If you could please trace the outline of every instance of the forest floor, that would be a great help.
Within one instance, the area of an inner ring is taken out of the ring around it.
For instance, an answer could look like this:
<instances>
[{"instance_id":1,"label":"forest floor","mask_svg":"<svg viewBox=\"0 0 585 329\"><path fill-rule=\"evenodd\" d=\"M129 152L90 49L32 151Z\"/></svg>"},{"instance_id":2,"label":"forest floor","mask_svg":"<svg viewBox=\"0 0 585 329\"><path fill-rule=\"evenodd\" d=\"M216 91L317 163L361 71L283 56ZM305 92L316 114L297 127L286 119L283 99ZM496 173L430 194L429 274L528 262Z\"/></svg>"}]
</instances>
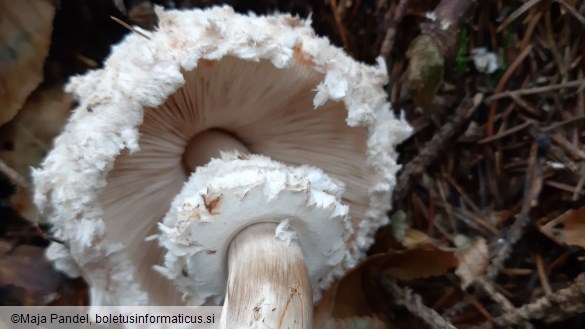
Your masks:
<instances>
[{"instance_id":1,"label":"forest floor","mask_svg":"<svg viewBox=\"0 0 585 329\"><path fill-rule=\"evenodd\" d=\"M393 197L392 224L380 230L367 258L330 290L316 311L317 317L334 318L339 328L585 328L585 110L585 0L474 1L454 0L433 1L411 0L298 0L200 1L153 1L160 6L181 8L204 7L224 3L232 5L237 11L264 14L277 11L312 17L314 29L360 61L372 63L380 56L387 60L390 79L387 90L396 115L403 113L414 128L414 135L399 147L402 168ZM0 170L3 174L0 190L0 305L82 305L88 302L86 288L82 280L71 280L54 270L42 257L50 238L50 228L36 223L36 213L30 204L28 168L38 162L50 147L50 137L58 132L74 102L60 91L69 77L100 66L112 46L130 31L109 16L150 30L157 25L152 2L135 0L57 0L49 54L44 64L43 82L34 92L17 118L0 127Z\"/></svg>"}]
</instances>

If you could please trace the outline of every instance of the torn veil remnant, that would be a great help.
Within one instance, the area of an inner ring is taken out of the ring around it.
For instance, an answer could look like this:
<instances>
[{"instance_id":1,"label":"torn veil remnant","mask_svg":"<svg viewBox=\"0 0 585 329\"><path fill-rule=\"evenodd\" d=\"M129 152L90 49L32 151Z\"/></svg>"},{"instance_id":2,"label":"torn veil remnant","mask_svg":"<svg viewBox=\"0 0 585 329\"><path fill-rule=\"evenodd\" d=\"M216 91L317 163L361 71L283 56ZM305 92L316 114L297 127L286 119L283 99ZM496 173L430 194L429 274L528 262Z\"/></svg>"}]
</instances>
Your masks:
<instances>
[{"instance_id":1,"label":"torn veil remnant","mask_svg":"<svg viewBox=\"0 0 585 329\"><path fill-rule=\"evenodd\" d=\"M304 300L318 299L322 289L363 256L377 228L386 223L397 166L395 146L410 135L411 127L403 120L394 117L382 86L387 82L386 68L381 59L376 67L358 63L326 40L315 35L308 23L286 14L262 17L237 14L229 7L217 7L205 10L179 11L157 11L160 27L154 32L147 32L149 39L133 33L115 48L103 68L72 79L67 88L76 96L80 104L40 169L35 170L35 202L53 223L57 237L69 243L69 249L54 244L48 253L58 267L73 275L82 274L90 284L92 304L219 304L225 296L227 280L235 286L238 278L228 279L237 263L226 262L225 257L237 259L240 252L255 253L246 234L271 234L273 240L284 242L297 250L290 260L299 259L299 276L307 276L314 288ZM161 246L153 239L145 239L160 232ZM209 271L197 263L210 262Z\"/></svg>"}]
</instances>

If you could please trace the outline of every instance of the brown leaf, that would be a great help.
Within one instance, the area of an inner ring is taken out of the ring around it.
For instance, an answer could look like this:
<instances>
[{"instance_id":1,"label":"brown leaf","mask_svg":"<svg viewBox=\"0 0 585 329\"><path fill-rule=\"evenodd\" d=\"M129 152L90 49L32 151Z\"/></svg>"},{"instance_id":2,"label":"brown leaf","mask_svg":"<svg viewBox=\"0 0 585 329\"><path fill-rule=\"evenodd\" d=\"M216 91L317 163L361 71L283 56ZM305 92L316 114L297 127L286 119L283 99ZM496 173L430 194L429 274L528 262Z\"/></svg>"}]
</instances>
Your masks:
<instances>
[{"instance_id":1,"label":"brown leaf","mask_svg":"<svg viewBox=\"0 0 585 329\"><path fill-rule=\"evenodd\" d=\"M315 313L317 327L321 327L333 320L346 319L358 317L371 317L375 315L386 322L385 316L386 310L380 308L387 304L384 299L388 297L381 293L375 282L380 275L385 275L398 280L411 280L446 274L450 270L457 267L458 261L454 251L442 250L435 246L433 240L423 233L415 230L408 230L405 235L406 244L414 249L399 251L391 250L383 253L372 255L348 272L324 298Z\"/></svg>"},{"instance_id":2,"label":"brown leaf","mask_svg":"<svg viewBox=\"0 0 585 329\"><path fill-rule=\"evenodd\" d=\"M406 232L402 243L406 249L410 250L417 249L437 249L437 243L430 237L424 232L413 229L406 230Z\"/></svg>"},{"instance_id":3,"label":"brown leaf","mask_svg":"<svg viewBox=\"0 0 585 329\"><path fill-rule=\"evenodd\" d=\"M74 104L74 99L58 87L57 88L38 91L32 94L16 117L9 123L0 128L0 156L7 164L21 175L28 178L31 166L37 166L52 146L52 139L60 133L63 126L69 115Z\"/></svg>"},{"instance_id":4,"label":"brown leaf","mask_svg":"<svg viewBox=\"0 0 585 329\"><path fill-rule=\"evenodd\" d=\"M0 1L0 117L0 125L10 121L20 109L29 95L39 84L43 78L43 64L48 53L51 40L53 18L55 13L55 4L51 1Z\"/></svg>"},{"instance_id":5,"label":"brown leaf","mask_svg":"<svg viewBox=\"0 0 585 329\"><path fill-rule=\"evenodd\" d=\"M388 253L381 261L381 267L384 271L384 273L397 280L411 280L446 274L451 269L457 267L457 260L452 252L437 250L413 250L404 252L393 254Z\"/></svg>"},{"instance_id":6,"label":"brown leaf","mask_svg":"<svg viewBox=\"0 0 585 329\"><path fill-rule=\"evenodd\" d=\"M51 266L44 258L44 248L33 246L22 245L13 249L9 243L3 241L0 245L0 285L7 290L11 290L17 293L12 299L21 299L23 304L34 305L45 305L56 298L55 293L58 287L61 278L60 274L52 270Z\"/></svg>"},{"instance_id":7,"label":"brown leaf","mask_svg":"<svg viewBox=\"0 0 585 329\"><path fill-rule=\"evenodd\" d=\"M9 122L0 128L0 158L29 184L31 184L30 167L38 167L52 145L53 138L60 133L63 125L67 119L75 100L59 88L40 90L34 92L28 99L18 114ZM30 191L20 188L12 199L14 206L22 216L34 222L38 222L38 216L31 200Z\"/></svg>"},{"instance_id":8,"label":"brown leaf","mask_svg":"<svg viewBox=\"0 0 585 329\"><path fill-rule=\"evenodd\" d=\"M540 230L546 235L560 244L573 245L585 248L585 207L582 207L576 210L569 210L558 217L540 227Z\"/></svg>"},{"instance_id":9,"label":"brown leaf","mask_svg":"<svg viewBox=\"0 0 585 329\"><path fill-rule=\"evenodd\" d=\"M41 247L26 245L13 246L4 240L0 240L0 296L1 304L39 306L50 305L81 305L86 303L85 288L76 280L70 280L62 274L53 269L52 265L44 256L45 250Z\"/></svg>"}]
</instances>

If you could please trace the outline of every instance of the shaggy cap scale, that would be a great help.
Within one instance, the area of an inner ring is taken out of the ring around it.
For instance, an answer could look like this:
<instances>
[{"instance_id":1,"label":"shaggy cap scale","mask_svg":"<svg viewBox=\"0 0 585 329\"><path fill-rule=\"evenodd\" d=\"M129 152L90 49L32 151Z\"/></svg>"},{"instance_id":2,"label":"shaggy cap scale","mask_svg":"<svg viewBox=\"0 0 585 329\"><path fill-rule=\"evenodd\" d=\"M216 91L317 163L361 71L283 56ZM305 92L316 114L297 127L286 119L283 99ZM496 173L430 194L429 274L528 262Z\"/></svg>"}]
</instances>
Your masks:
<instances>
[{"instance_id":1,"label":"shaggy cap scale","mask_svg":"<svg viewBox=\"0 0 585 329\"><path fill-rule=\"evenodd\" d=\"M262 223L279 223L274 236L288 243L297 239L303 251L313 289L314 301L320 300L320 288L326 288L355 260L350 252L353 230L348 214L348 207L342 204L343 184L330 178L320 169L307 166L293 167L256 155L243 156L223 153L220 159L214 159L205 166L198 167L173 202L161 225L161 241L168 251L165 256L164 267L157 267L161 272L176 283L188 304L197 305L208 303L220 304L225 294L228 270L226 260L231 241L240 231L252 225Z\"/></svg>"}]
</instances>

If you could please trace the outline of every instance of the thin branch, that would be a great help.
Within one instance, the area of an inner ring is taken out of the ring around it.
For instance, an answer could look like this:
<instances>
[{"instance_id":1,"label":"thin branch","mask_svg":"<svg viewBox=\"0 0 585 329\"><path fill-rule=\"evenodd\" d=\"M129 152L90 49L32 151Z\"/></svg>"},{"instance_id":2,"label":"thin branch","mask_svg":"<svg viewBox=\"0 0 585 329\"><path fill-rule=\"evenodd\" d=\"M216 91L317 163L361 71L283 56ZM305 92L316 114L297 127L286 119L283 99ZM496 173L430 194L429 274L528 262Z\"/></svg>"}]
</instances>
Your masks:
<instances>
[{"instance_id":1,"label":"thin branch","mask_svg":"<svg viewBox=\"0 0 585 329\"><path fill-rule=\"evenodd\" d=\"M554 1L559 3L560 4L572 15L582 24L585 25L585 17L578 12L573 6L569 5L566 1L562 0L554 0Z\"/></svg>"},{"instance_id":2,"label":"thin branch","mask_svg":"<svg viewBox=\"0 0 585 329\"><path fill-rule=\"evenodd\" d=\"M520 213L516 216L516 220L509 230L504 243L497 252L490 265L487 272L486 279L490 281L494 280L500 272L512 251L512 247L520 240L524 233L524 229L531 220L529 213L540 193L543 183L542 171L538 156L538 145L534 142L531 147L528 167L525 181L522 207Z\"/></svg>"},{"instance_id":3,"label":"thin branch","mask_svg":"<svg viewBox=\"0 0 585 329\"><path fill-rule=\"evenodd\" d=\"M467 98L462 101L452 117L434 136L424 147L417 156L406 165L398 178L396 187L394 191L394 203L406 197L412 183L413 178L422 174L427 167L436 159L455 134L458 131L464 126L480 104L483 98L483 94L477 94L473 99Z\"/></svg>"},{"instance_id":4,"label":"thin branch","mask_svg":"<svg viewBox=\"0 0 585 329\"><path fill-rule=\"evenodd\" d=\"M526 2L521 6L517 9L504 20L497 29L496 32L500 33L501 32L511 23L528 10L541 1L542 0L531 0Z\"/></svg>"},{"instance_id":5,"label":"thin branch","mask_svg":"<svg viewBox=\"0 0 585 329\"><path fill-rule=\"evenodd\" d=\"M490 282L486 280L481 276L474 281L474 285L479 288L487 294L491 299L497 303L502 311L506 313L511 313L515 314L517 311L513 304L504 296L496 290L495 286ZM524 328L533 328L533 326L527 321L518 321Z\"/></svg>"},{"instance_id":6,"label":"thin branch","mask_svg":"<svg viewBox=\"0 0 585 329\"><path fill-rule=\"evenodd\" d=\"M498 83L495 89L496 93L502 92L504 88L509 79L512 75L520 66L526 58L532 51L532 45L528 45L514 60L507 69ZM486 131L487 137L491 137L494 132L494 125L496 114L497 106L497 102L491 102L488 114L488 121L486 125Z\"/></svg>"},{"instance_id":7,"label":"thin branch","mask_svg":"<svg viewBox=\"0 0 585 329\"><path fill-rule=\"evenodd\" d=\"M381 47L380 54L384 59L388 58L392 50L398 25L399 25L403 18L404 17L409 0L400 0L399 4L395 11L390 25L386 31L384 39Z\"/></svg>"},{"instance_id":8,"label":"thin branch","mask_svg":"<svg viewBox=\"0 0 585 329\"><path fill-rule=\"evenodd\" d=\"M496 100L503 98L510 97L512 94L518 96L530 95L542 93L552 92L560 89L571 88L577 88L585 85L585 79L579 80L569 81L565 83L557 84L550 85L541 87L528 88L511 91L506 91L499 93L490 96L485 99L485 103L490 103Z\"/></svg>"},{"instance_id":9,"label":"thin branch","mask_svg":"<svg viewBox=\"0 0 585 329\"><path fill-rule=\"evenodd\" d=\"M144 33L133 27L128 24L120 19L113 16L110 16L110 18L116 22L129 30L149 40L150 40L150 37Z\"/></svg>"},{"instance_id":10,"label":"thin branch","mask_svg":"<svg viewBox=\"0 0 585 329\"><path fill-rule=\"evenodd\" d=\"M508 327L530 319L539 320L549 323L558 322L577 315L585 313L585 273L581 273L569 287L560 290L553 294L540 298L533 302L522 306L512 313L507 313L493 320L497 325Z\"/></svg>"},{"instance_id":11,"label":"thin branch","mask_svg":"<svg viewBox=\"0 0 585 329\"><path fill-rule=\"evenodd\" d=\"M434 310L423 304L420 296L407 287L401 287L394 281L387 278L384 278L379 281L385 289L393 296L396 303L403 306L413 314L417 316L428 324L431 328L442 329L448 328L451 329L455 329L457 328Z\"/></svg>"},{"instance_id":12,"label":"thin branch","mask_svg":"<svg viewBox=\"0 0 585 329\"><path fill-rule=\"evenodd\" d=\"M19 187L26 191L28 194L31 190L31 186L29 182L22 176L12 168L6 164L3 160L0 159L0 171Z\"/></svg>"}]
</instances>

